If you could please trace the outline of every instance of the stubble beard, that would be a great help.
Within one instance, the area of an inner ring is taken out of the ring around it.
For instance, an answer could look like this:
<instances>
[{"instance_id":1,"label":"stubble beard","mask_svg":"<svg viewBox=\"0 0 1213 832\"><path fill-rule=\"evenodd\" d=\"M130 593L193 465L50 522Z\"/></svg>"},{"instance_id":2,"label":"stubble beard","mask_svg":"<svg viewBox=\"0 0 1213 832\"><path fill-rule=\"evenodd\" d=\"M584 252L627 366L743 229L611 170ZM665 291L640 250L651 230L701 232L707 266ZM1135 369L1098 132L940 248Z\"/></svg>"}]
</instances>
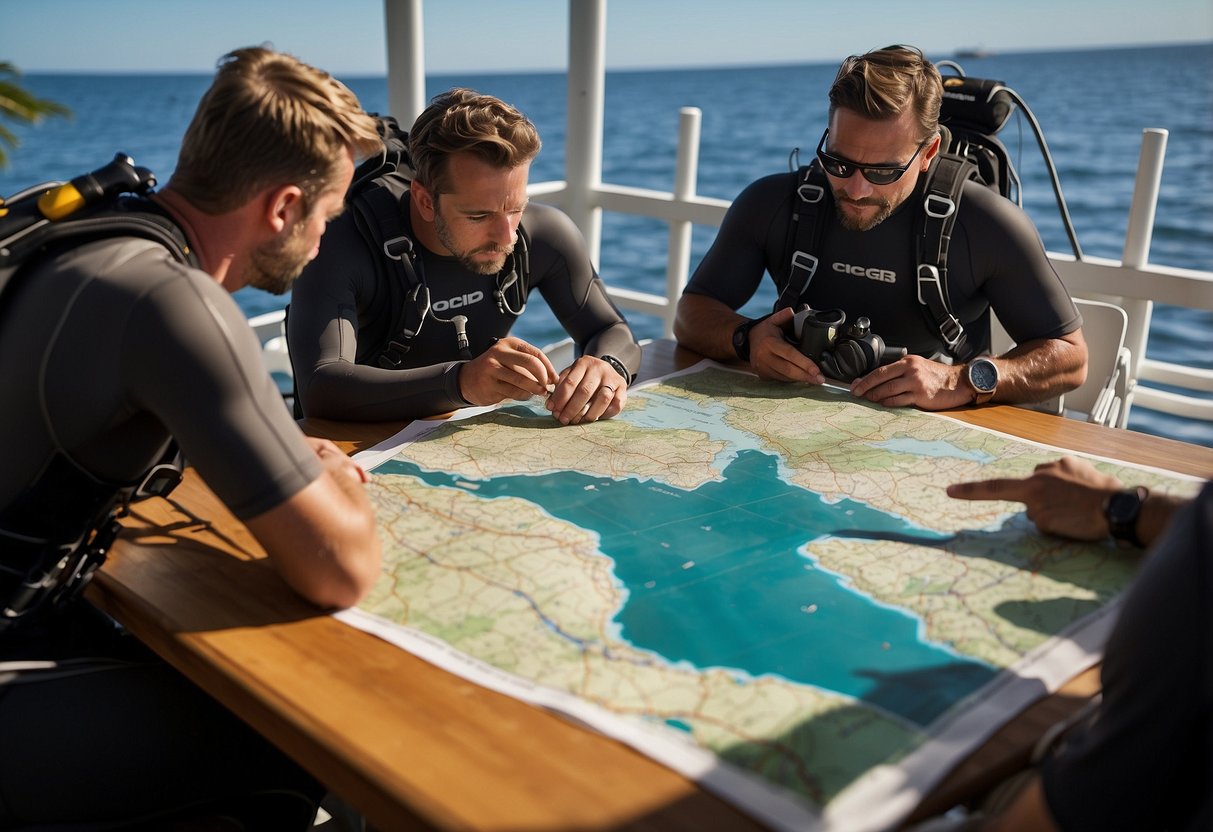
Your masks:
<instances>
[{"instance_id":1,"label":"stubble beard","mask_svg":"<svg viewBox=\"0 0 1213 832\"><path fill-rule=\"evenodd\" d=\"M500 247L493 245L484 246L470 250L460 250L451 233L448 224L436 210L434 220L436 235L441 243L458 261L465 268L474 273L489 276L498 274L504 267L508 256L514 251L514 246ZM491 260L477 260L474 256L485 253L493 253L499 255Z\"/></svg>"}]
</instances>

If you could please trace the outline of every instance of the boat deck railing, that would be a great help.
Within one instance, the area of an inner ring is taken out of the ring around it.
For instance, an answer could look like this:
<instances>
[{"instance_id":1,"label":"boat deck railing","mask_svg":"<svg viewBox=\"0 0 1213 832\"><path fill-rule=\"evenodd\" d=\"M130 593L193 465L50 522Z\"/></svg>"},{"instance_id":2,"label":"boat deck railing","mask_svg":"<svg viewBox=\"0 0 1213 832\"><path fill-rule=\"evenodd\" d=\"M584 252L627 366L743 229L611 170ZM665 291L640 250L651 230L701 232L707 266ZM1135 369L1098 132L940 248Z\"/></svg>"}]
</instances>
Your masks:
<instances>
[{"instance_id":1,"label":"boat deck railing","mask_svg":"<svg viewBox=\"0 0 1213 832\"><path fill-rule=\"evenodd\" d=\"M1198 394L1213 393L1213 370L1184 366L1145 357L1154 302L1213 311L1213 272L1149 264L1148 255L1167 135L1165 130L1143 130L1143 143L1122 260L1048 252L1050 260L1073 296L1112 303L1125 309L1129 319L1126 345L1131 353L1129 391L1125 406L1133 405L1194 419L1213 422L1213 400ZM675 305L689 277L692 225L720 227L729 202L695 194L701 112L690 106L680 111L674 192L666 192L602 183L573 188L565 181L538 182L528 189L533 198L568 211L585 234L595 263L600 253L601 211L611 211L659 219L669 224L669 239L664 294L609 287L608 292L622 309L659 316L666 336L672 334ZM1142 380L1184 391L1163 390L1136 383Z\"/></svg>"},{"instance_id":2,"label":"boat deck railing","mask_svg":"<svg viewBox=\"0 0 1213 832\"><path fill-rule=\"evenodd\" d=\"M673 192L666 192L602 183L606 0L569 0L569 60L565 180L530 184L529 196L564 209L584 234L594 264L600 263L602 213L608 211L654 218L668 223L669 237L664 291L649 293L609 286L608 291L620 308L660 317L665 335L671 335L676 303L689 277L692 226L719 227L730 202L696 195L701 112L696 107L681 108ZM1129 315L1125 345L1131 353L1124 413L1133 405L1185 418L1213 422L1213 370L1179 365L1145 357L1154 302L1213 312L1213 272L1149 264L1148 259L1167 137L1166 130L1145 129L1121 260L1048 252L1049 258L1072 295L1119 305ZM388 53L388 91L390 111L405 119L418 114L425 105L421 0L385 0ZM279 354L279 369L290 372L281 331L281 312L253 319L264 341L271 340ZM1160 389L1138 383L1149 382L1175 389Z\"/></svg>"}]
</instances>

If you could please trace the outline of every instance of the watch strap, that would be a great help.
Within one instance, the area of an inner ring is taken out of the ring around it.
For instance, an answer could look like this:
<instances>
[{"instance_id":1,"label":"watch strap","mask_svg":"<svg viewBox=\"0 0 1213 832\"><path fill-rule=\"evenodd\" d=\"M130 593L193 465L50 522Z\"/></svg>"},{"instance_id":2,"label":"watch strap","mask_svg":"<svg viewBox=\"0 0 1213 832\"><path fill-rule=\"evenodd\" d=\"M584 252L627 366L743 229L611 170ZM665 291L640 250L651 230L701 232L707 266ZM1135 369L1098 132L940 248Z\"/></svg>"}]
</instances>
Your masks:
<instances>
[{"instance_id":1,"label":"watch strap","mask_svg":"<svg viewBox=\"0 0 1213 832\"><path fill-rule=\"evenodd\" d=\"M630 386L635 377L627 368L620 359L612 355L607 354L598 357L609 365L624 379L626 384Z\"/></svg>"},{"instance_id":2,"label":"watch strap","mask_svg":"<svg viewBox=\"0 0 1213 832\"><path fill-rule=\"evenodd\" d=\"M1137 526L1142 507L1148 498L1150 489L1141 485L1111 494L1104 502L1103 511L1112 537L1116 540L1126 542L1140 548L1144 546L1137 533Z\"/></svg>"},{"instance_id":3,"label":"watch strap","mask_svg":"<svg viewBox=\"0 0 1213 832\"><path fill-rule=\"evenodd\" d=\"M735 328L732 335L732 344L737 357L742 360L748 362L750 359L750 351L749 332L761 319L752 319L744 321Z\"/></svg>"}]
</instances>

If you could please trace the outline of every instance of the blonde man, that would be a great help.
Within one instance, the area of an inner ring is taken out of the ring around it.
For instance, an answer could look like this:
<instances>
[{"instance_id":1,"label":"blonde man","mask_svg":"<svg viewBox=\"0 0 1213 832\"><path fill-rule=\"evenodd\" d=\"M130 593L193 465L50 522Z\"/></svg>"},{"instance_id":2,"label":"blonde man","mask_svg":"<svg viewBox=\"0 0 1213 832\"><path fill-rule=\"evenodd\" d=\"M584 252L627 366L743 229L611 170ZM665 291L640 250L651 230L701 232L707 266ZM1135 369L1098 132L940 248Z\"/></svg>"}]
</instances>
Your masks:
<instances>
[{"instance_id":1,"label":"blonde man","mask_svg":"<svg viewBox=\"0 0 1213 832\"><path fill-rule=\"evenodd\" d=\"M267 48L247 48L226 55L184 138L175 176L141 211L160 213L190 251L191 263L178 262L165 245L128 235L81 244L38 262L6 293L0 341L0 377L7 392L0 427L6 458L0 479L0 662L39 660L38 670L8 663L0 680L0 728L7 748L0 763L0 827L50 824L95 829L136 822L161 829L197 816L237 818L241 829L308 829L320 790L302 771L80 600L55 605L44 593L21 592L64 551L94 555L116 505L173 441L233 513L246 524L290 587L320 608L352 605L378 576L380 550L363 472L330 443L302 436L261 364L258 344L230 293L248 284L281 294L316 252L327 222L340 213L356 160L380 148L375 126L352 93L328 74Z\"/></svg>"}]
</instances>

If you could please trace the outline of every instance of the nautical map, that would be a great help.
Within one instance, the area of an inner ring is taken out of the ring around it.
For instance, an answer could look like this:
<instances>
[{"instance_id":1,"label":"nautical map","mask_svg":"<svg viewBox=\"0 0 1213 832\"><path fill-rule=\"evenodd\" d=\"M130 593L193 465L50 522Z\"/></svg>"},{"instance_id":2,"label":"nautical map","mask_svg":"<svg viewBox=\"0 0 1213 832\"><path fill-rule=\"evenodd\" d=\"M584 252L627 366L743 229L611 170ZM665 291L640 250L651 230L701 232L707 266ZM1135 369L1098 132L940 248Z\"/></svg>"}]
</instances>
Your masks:
<instances>
[{"instance_id":1,"label":"nautical map","mask_svg":"<svg viewBox=\"0 0 1213 832\"><path fill-rule=\"evenodd\" d=\"M932 414L870 405L837 388L776 384L707 361L688 370L631 389L626 410L613 420L563 427L536 401L460 412L446 421L416 421L399 435L357 458L375 472L370 491L384 534L384 575L362 605L338 616L481 684L566 713L686 774L776 828L861 830L886 828L907 816L928 789L1018 710L1096 661L1136 562L1111 544L1079 544L1039 535L1017 503L953 501L944 491L952 481L1026 475L1062 452ZM1174 493L1196 493L1195 479L1101 459L1096 466L1125 480Z\"/></svg>"}]
</instances>

